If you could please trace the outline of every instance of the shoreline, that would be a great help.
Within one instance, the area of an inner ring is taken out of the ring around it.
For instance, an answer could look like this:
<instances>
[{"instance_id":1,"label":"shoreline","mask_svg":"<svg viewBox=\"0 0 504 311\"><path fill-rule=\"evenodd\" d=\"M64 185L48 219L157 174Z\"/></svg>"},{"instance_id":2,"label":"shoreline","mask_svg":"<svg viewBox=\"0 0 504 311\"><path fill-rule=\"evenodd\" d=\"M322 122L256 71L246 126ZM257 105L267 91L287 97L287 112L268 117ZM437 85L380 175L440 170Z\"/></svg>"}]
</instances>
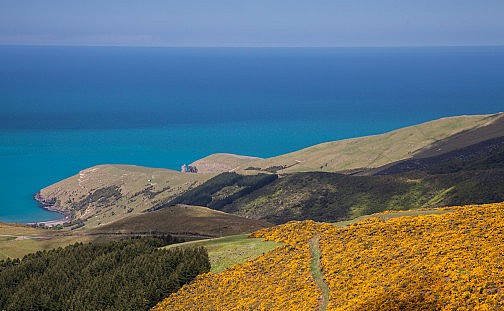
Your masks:
<instances>
[{"instance_id":1,"label":"shoreline","mask_svg":"<svg viewBox=\"0 0 504 311\"><path fill-rule=\"evenodd\" d=\"M71 213L68 211L62 211L57 209L53 207L57 202L53 200L47 200L43 198L39 192L34 194L33 199L39 203L38 206L44 210L57 213L63 216L63 218L59 219L44 221L25 223L28 225L42 225L46 226L51 227L69 222L72 220Z\"/></svg>"}]
</instances>

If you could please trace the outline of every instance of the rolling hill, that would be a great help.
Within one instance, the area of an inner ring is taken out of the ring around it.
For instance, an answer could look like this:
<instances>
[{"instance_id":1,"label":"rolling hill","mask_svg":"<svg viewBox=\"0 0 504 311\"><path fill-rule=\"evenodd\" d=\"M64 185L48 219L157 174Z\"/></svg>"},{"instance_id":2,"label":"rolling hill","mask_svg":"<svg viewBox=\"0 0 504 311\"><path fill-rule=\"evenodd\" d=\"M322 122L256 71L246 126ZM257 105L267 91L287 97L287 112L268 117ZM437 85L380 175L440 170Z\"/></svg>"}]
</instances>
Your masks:
<instances>
[{"instance_id":1,"label":"rolling hill","mask_svg":"<svg viewBox=\"0 0 504 311\"><path fill-rule=\"evenodd\" d=\"M504 113L489 115L480 115L448 117L392 131L384 134L334 141L320 144L290 153L271 158L248 161L236 168L237 162L230 162L229 167L233 167L233 171L238 171L243 173L260 172L284 173L320 171L327 172L350 172L379 167L402 160L411 158L417 155L432 156L435 150L442 153L476 143L483 139L488 139L503 135ZM218 159L215 164L224 167L223 161L228 160L217 156L211 156L204 159L206 167L211 167L209 163L213 158ZM198 160L194 163L198 168ZM493 132L496 128L497 132Z\"/></svg>"},{"instance_id":2,"label":"rolling hill","mask_svg":"<svg viewBox=\"0 0 504 311\"><path fill-rule=\"evenodd\" d=\"M320 172L296 173L280 178L249 194L236 198L218 209L226 212L253 219L259 219L278 224L291 220L301 220L308 219L331 222L350 219L386 210L404 210L443 206L449 204L465 204L499 202L504 200L504 168L496 169L469 171L462 171L446 174L429 174L417 171L396 175L358 176ZM191 192L197 196L200 188L196 187Z\"/></svg>"},{"instance_id":3,"label":"rolling hill","mask_svg":"<svg viewBox=\"0 0 504 311\"><path fill-rule=\"evenodd\" d=\"M196 187L175 199L177 203L190 203L195 199L207 196L207 199L198 202L212 208L254 219L261 219L278 224L291 220L313 219L319 221L335 221L353 218L386 210L405 209L414 209L439 206L499 202L504 200L504 136L486 140L480 135L477 140L467 139L466 145L476 141L480 142L458 149L449 146L463 146L460 142L443 141L445 153L439 155L439 149L424 154L435 154L431 157L413 158L371 170L362 169L360 174L347 174L320 172L304 172L288 174L256 187L254 191L240 195L233 193L227 196L222 195L224 189L232 189L239 185L227 182L232 178L223 178L227 173L216 176L200 186ZM504 130L504 122L498 122L494 132L495 136ZM465 133L469 138L475 134L481 134L481 129ZM207 189L211 183L213 196ZM218 199L212 198L221 193Z\"/></svg>"},{"instance_id":4,"label":"rolling hill","mask_svg":"<svg viewBox=\"0 0 504 311\"><path fill-rule=\"evenodd\" d=\"M124 165L103 165L84 170L77 175L40 190L40 200L52 208L70 213L77 224L72 227L89 229L101 227L131 216L146 212L140 219L146 222L150 212L178 204L202 206L248 218L277 223L293 220L312 219L320 221L338 221L389 209L411 209L452 204L487 203L504 200L502 155L499 148L504 132L504 113L489 115L449 117L397 130L384 134L325 143L274 158L262 159L226 154L215 154L192 163L200 173L180 173L175 171ZM461 167L454 171L453 165Z\"/></svg>"},{"instance_id":5,"label":"rolling hill","mask_svg":"<svg viewBox=\"0 0 504 311\"><path fill-rule=\"evenodd\" d=\"M205 207L184 205L175 205L151 212L133 215L124 218L109 224L97 227L88 231L89 234L142 234L149 233L166 234L202 237L219 237L251 232L263 228L273 226L264 221L249 219L210 209Z\"/></svg>"},{"instance_id":6,"label":"rolling hill","mask_svg":"<svg viewBox=\"0 0 504 311\"><path fill-rule=\"evenodd\" d=\"M54 209L71 214L74 220L81 220L87 228L92 228L112 222L133 214L138 214L176 196L193 187L200 184L213 176L212 174L186 174L166 169L158 169L127 165L100 165L82 171L78 174L45 188L40 191L39 196L40 201Z\"/></svg>"},{"instance_id":7,"label":"rolling hill","mask_svg":"<svg viewBox=\"0 0 504 311\"><path fill-rule=\"evenodd\" d=\"M503 205L504 197L504 114L446 118L384 134L323 144L271 159L261 159L224 154L213 155L191 164L200 167L198 174L123 165L103 165L84 170L77 175L41 190L38 199L47 206L72 215L74 222L69 231L60 232L0 225L6 233L0 239L11 251L23 241L17 239L24 231L34 250L67 245L70 241L130 236L175 234L198 239L233 235L260 229L251 236L284 244L252 242L240 236L187 243L176 247L203 245L211 250L212 272L203 274L157 305L154 310L412 310L472 310L476 309L497 310L504 308L502 264ZM438 206L492 203L430 210ZM343 223L317 223L312 220ZM380 212L377 217L365 216ZM41 232L51 232L46 238ZM35 244L47 240L47 245ZM271 228L271 223L282 224Z\"/></svg>"},{"instance_id":8,"label":"rolling hill","mask_svg":"<svg viewBox=\"0 0 504 311\"><path fill-rule=\"evenodd\" d=\"M428 157L420 157L402 161L379 168L374 171L374 175L390 175L413 171L424 171L430 174L451 173L466 170L495 169L504 167L504 132L503 136L486 140L469 146L439 155Z\"/></svg>"},{"instance_id":9,"label":"rolling hill","mask_svg":"<svg viewBox=\"0 0 504 311\"><path fill-rule=\"evenodd\" d=\"M190 164L190 166L197 167L199 173L215 173L230 172L235 170L243 166L255 161L260 160L260 158L256 157L237 155L233 154L221 153L217 153L198 160Z\"/></svg>"}]
</instances>

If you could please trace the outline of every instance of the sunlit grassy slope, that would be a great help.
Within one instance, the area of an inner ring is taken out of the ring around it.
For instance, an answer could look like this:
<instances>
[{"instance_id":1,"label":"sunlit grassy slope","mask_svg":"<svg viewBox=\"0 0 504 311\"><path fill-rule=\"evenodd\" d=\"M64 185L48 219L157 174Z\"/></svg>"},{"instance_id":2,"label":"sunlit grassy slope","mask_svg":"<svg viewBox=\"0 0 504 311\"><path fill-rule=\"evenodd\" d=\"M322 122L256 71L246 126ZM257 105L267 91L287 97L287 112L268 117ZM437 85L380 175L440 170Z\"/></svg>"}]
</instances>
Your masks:
<instances>
[{"instance_id":1,"label":"sunlit grassy slope","mask_svg":"<svg viewBox=\"0 0 504 311\"><path fill-rule=\"evenodd\" d=\"M82 171L78 174L43 189L40 192L44 199L49 200L53 199L57 202L54 207L60 210L73 212L75 218L86 220L86 228L94 228L123 218L132 214L137 214L147 209L152 208L197 185L215 175L209 174L184 174L173 170L149 168L130 165L100 165Z\"/></svg>"},{"instance_id":2,"label":"sunlit grassy slope","mask_svg":"<svg viewBox=\"0 0 504 311\"><path fill-rule=\"evenodd\" d=\"M19 224L15 224L1 223L0 221L0 235L12 235L35 236L45 236L50 235L54 232L51 231L35 228Z\"/></svg>"},{"instance_id":3,"label":"sunlit grassy slope","mask_svg":"<svg viewBox=\"0 0 504 311\"><path fill-rule=\"evenodd\" d=\"M27 238L19 239L15 237L8 238L4 237L0 237L0 260L10 258L21 258L25 255L30 253L62 247L79 242L89 242L93 240L93 238L88 237L70 236L65 237L55 237L48 239Z\"/></svg>"},{"instance_id":4,"label":"sunlit grassy slope","mask_svg":"<svg viewBox=\"0 0 504 311\"><path fill-rule=\"evenodd\" d=\"M246 165L254 161L261 160L257 157L246 156L224 153L217 153L198 160L190 164L192 166L196 166L198 170L198 173L216 173L233 171L241 166Z\"/></svg>"},{"instance_id":5,"label":"sunlit grassy slope","mask_svg":"<svg viewBox=\"0 0 504 311\"><path fill-rule=\"evenodd\" d=\"M493 115L480 115L449 117L417 125L399 129L385 134L328 142L276 157L255 161L243 165L240 169L252 168L279 172L283 173L309 171L325 171L329 172L344 171L349 171L362 168L376 168L394 162L412 157L416 153L441 140L461 132L490 124L501 117L501 113Z\"/></svg>"},{"instance_id":6,"label":"sunlit grassy slope","mask_svg":"<svg viewBox=\"0 0 504 311\"><path fill-rule=\"evenodd\" d=\"M211 264L211 272L218 273L235 264L241 263L255 258L277 247L282 244L271 241L264 241L263 239L249 238L248 234L245 234L213 239L188 242L169 246L165 248L192 246L204 246L208 251Z\"/></svg>"}]
</instances>

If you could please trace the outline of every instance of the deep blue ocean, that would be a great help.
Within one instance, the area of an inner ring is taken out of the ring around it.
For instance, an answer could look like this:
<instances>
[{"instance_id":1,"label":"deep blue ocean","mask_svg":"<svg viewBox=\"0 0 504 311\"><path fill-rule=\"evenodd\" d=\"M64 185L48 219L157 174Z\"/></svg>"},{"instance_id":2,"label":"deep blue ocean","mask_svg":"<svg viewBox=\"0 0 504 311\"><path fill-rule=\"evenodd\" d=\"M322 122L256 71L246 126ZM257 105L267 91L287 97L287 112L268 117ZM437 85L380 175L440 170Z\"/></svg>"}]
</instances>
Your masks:
<instances>
[{"instance_id":1,"label":"deep blue ocean","mask_svg":"<svg viewBox=\"0 0 504 311\"><path fill-rule=\"evenodd\" d=\"M38 190L93 165L108 163L119 163L179 169L181 165L216 152L226 152L264 157L274 156L326 141L378 133L446 116L469 114L495 113L504 110L504 47L402 48L259 48L137 48L115 47L22 47L2 46L0 53L0 221L21 222L49 220L60 216L38 208L32 197Z\"/></svg>"}]
</instances>

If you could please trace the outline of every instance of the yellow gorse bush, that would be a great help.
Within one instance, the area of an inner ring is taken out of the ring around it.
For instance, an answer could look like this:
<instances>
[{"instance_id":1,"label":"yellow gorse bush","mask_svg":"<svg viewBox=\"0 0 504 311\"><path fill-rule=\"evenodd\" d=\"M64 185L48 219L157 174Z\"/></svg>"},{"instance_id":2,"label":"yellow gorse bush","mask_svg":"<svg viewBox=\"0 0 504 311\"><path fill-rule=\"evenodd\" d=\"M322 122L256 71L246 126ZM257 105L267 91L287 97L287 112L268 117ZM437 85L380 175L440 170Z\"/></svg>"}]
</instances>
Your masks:
<instances>
[{"instance_id":1,"label":"yellow gorse bush","mask_svg":"<svg viewBox=\"0 0 504 311\"><path fill-rule=\"evenodd\" d=\"M250 235L256 238L263 238L267 240L279 242L283 242L288 244L305 243L316 234L319 234L326 230L334 228L332 225L328 224L317 223L308 219L307 221L291 221L285 224L270 228L264 228Z\"/></svg>"},{"instance_id":2,"label":"yellow gorse bush","mask_svg":"<svg viewBox=\"0 0 504 311\"><path fill-rule=\"evenodd\" d=\"M153 310L318 310L321 293L310 274L311 254L307 240L318 234L322 253L321 261L324 277L330 288L329 310L504 310L504 203L449 208L446 214L394 218L386 221L375 218L370 218L344 229L311 221L293 222L255 232L252 236L280 242L284 245L251 261L236 265L218 274L209 273L199 276L192 284L186 285L156 306Z\"/></svg>"},{"instance_id":3,"label":"yellow gorse bush","mask_svg":"<svg viewBox=\"0 0 504 311\"><path fill-rule=\"evenodd\" d=\"M450 208L451 212L441 215L433 215L410 217L403 217L382 221L372 218L345 229L334 229L326 231L320 238L324 275L331 291L328 310L504 310L504 203Z\"/></svg>"},{"instance_id":4,"label":"yellow gorse bush","mask_svg":"<svg viewBox=\"0 0 504 311\"><path fill-rule=\"evenodd\" d=\"M286 241L280 238L282 232L290 232L290 229L270 230L255 233L253 237L263 237L271 240L276 236L274 240L288 242L283 245L253 260L232 267L218 274L210 273L198 276L192 284L185 286L157 305L153 310L213 310L217 311L244 310L294 310L317 310L318 300L321 294L311 275L310 266L311 257L308 243L302 241L301 235L297 236L295 240ZM297 232L303 232L301 226ZM266 237L271 234L271 238Z\"/></svg>"}]
</instances>

